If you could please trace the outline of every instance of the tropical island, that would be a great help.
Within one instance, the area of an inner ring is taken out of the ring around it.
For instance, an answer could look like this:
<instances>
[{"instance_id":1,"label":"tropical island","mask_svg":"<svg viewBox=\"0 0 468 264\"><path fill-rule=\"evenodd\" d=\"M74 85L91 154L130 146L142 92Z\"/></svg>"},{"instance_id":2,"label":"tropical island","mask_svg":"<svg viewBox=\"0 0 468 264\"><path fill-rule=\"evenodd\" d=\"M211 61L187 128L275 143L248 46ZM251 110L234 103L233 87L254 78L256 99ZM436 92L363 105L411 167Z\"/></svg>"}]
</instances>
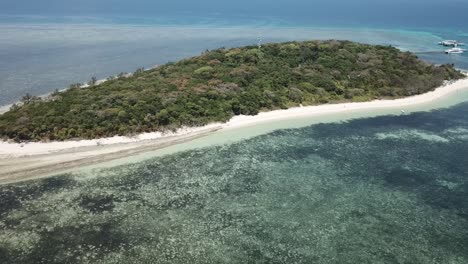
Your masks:
<instances>
[{"instance_id":1,"label":"tropical island","mask_svg":"<svg viewBox=\"0 0 468 264\"><path fill-rule=\"evenodd\" d=\"M216 122L225 122L237 115L255 115L261 112L294 107L333 103L370 101L376 99L390 99L422 94L433 90L448 81L460 79L466 77L451 65L435 66L422 61L411 52L403 52L394 47L362 44L346 41L320 41L292 42L228 49L222 48L206 52L199 56L164 65L148 70L139 69L134 74L109 77L104 83L98 83L96 79L91 80L88 87L82 89L80 84L74 84L64 91L56 91L46 98L25 96L20 104L13 105L9 111L0 116L0 138L17 142L34 141L61 141L73 139L94 139L119 135L124 136L147 132L175 130L182 127L197 127Z\"/></svg>"}]
</instances>

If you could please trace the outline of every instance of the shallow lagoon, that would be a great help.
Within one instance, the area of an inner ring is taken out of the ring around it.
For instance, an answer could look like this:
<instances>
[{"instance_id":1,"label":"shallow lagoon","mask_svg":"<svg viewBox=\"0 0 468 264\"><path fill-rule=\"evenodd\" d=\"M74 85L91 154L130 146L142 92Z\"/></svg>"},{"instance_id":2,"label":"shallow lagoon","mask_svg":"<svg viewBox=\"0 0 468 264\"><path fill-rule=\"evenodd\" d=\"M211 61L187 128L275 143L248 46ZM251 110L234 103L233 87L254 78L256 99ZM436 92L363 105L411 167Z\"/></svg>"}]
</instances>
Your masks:
<instances>
[{"instance_id":1,"label":"shallow lagoon","mask_svg":"<svg viewBox=\"0 0 468 264\"><path fill-rule=\"evenodd\" d=\"M0 16L0 60L0 106L15 102L28 92L34 95L43 95L58 89L64 89L72 83L85 83L93 76L103 79L121 72L131 72L141 67L148 67L197 55L206 50L222 47L232 47L269 42L321 39L344 39L373 44L392 45L404 50L415 52L423 59L432 63L453 63L459 68L468 69L468 56L464 54L447 55L443 53L444 48L436 44L443 39L456 39L468 43L467 35L462 31L454 31L447 29L417 29L383 28L357 26L349 27L337 26L333 27L302 25L270 24L255 23L251 21L246 24L233 23L229 24L210 22L199 24L114 24L110 22L98 22L82 18L66 23L60 23L56 21L39 22L35 19L20 22L13 20L5 20Z\"/></svg>"},{"instance_id":2,"label":"shallow lagoon","mask_svg":"<svg viewBox=\"0 0 468 264\"><path fill-rule=\"evenodd\" d=\"M83 170L78 173L41 180L4 186L0 190L0 258L9 263L64 263L68 262L115 263L414 263L464 263L468 262L468 144L468 102L445 109L400 115L355 119L344 122L313 125L301 128L277 130L268 134L208 147L183 151L169 155L148 157L135 163Z\"/></svg>"}]
</instances>

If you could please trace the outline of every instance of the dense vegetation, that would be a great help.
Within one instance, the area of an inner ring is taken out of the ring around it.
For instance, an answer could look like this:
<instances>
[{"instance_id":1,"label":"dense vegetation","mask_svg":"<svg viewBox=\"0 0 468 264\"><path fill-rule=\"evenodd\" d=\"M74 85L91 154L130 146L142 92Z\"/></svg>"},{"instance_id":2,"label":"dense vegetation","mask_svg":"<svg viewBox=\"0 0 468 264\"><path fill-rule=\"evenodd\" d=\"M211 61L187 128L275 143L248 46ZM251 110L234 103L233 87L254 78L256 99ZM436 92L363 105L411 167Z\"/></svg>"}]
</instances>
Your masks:
<instances>
[{"instance_id":1,"label":"dense vegetation","mask_svg":"<svg viewBox=\"0 0 468 264\"><path fill-rule=\"evenodd\" d=\"M261 111L296 106L300 104L309 105L343 101L362 101L385 97L400 97L424 93L441 85L443 81L461 78L462 74L449 65L433 66L421 61L414 55L391 47L360 44L347 41L310 41L266 45L208 51L200 56L165 65L146 71L140 69L130 76L123 74L109 78L107 82L98 85L95 78L89 83L90 87L82 88L78 84L71 85L69 90L53 93L47 100L25 95L22 105L16 105L8 112L0 116L0 137L19 141L62 140L77 138L93 138L179 128L183 126L198 126L217 121L226 121L234 115L254 115Z\"/></svg>"}]
</instances>

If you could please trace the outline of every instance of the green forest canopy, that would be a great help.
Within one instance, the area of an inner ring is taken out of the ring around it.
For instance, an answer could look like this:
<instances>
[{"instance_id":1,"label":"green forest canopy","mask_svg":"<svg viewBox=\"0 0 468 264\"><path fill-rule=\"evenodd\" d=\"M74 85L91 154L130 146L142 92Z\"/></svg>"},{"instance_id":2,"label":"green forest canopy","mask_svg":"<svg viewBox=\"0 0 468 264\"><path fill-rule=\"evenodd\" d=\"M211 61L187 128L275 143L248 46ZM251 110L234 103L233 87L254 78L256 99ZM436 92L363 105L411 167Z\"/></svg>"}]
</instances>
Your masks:
<instances>
[{"instance_id":1,"label":"green forest canopy","mask_svg":"<svg viewBox=\"0 0 468 264\"><path fill-rule=\"evenodd\" d=\"M146 71L140 69L130 76L122 75L111 77L105 83L97 84L95 79L90 82L90 87L82 88L78 85L72 85L66 91L53 93L45 99L25 95L22 104L13 106L10 111L0 116L0 138L21 141L62 140L77 138L90 139L118 135L128 135L136 133L174 129L184 126L199 126L214 122L224 122L239 114L254 115L261 111L287 108L300 105L312 105L348 101L364 101L379 98L395 98L425 93L442 85L444 81L462 78L462 74L450 65L433 66L420 60L415 55L387 46L378 46L331 40L323 41L292 42L228 49L223 48L206 52L199 56L168 64Z\"/></svg>"}]
</instances>

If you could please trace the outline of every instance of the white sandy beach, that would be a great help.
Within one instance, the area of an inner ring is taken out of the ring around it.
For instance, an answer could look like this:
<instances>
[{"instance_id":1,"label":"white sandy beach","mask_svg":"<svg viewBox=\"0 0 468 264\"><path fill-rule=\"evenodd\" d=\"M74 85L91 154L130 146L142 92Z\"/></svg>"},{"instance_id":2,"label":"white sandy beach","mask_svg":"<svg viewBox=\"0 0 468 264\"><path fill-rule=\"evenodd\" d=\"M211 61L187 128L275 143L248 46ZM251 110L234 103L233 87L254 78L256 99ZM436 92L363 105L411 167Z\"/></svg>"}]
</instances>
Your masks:
<instances>
[{"instance_id":1,"label":"white sandy beach","mask_svg":"<svg viewBox=\"0 0 468 264\"><path fill-rule=\"evenodd\" d=\"M368 102L360 102L336 104L327 104L314 106L298 107L285 110L278 110L267 112L262 112L255 116L236 116L226 123L216 123L201 127L189 128L186 127L174 132L163 133L159 132L145 133L130 137L117 136L92 140L86 140L42 143L40 142L24 143L14 143L0 142L0 158L49 154L61 151L79 148L95 146L107 146L117 144L126 144L168 138L173 138L190 135L194 135L207 130L234 129L266 122L272 122L291 118L313 116L357 110L367 110L386 108L397 108L403 110L408 106L426 103L453 93L461 89L468 89L468 78L443 86L431 92L420 95L392 100L376 100Z\"/></svg>"},{"instance_id":2,"label":"white sandy beach","mask_svg":"<svg viewBox=\"0 0 468 264\"><path fill-rule=\"evenodd\" d=\"M237 116L233 118L227 123L223 125L223 129L236 128L244 126L257 124L263 122L270 122L292 118L314 116L326 114L345 112L355 110L367 110L388 109L392 108L401 110L404 112L406 107L427 103L454 93L463 89L468 89L468 78L463 79L439 88L431 92L415 96L391 100L376 100L368 102L356 102L336 104L329 104L294 108L261 113L255 116Z\"/></svg>"},{"instance_id":3,"label":"white sandy beach","mask_svg":"<svg viewBox=\"0 0 468 264\"><path fill-rule=\"evenodd\" d=\"M432 92L406 98L391 100L377 100L368 102L333 104L292 108L285 110L279 110L261 113L255 116L236 116L226 123L217 123L195 128L182 128L175 132L167 133L154 132L141 134L133 137L116 137L88 140L42 143L37 142L24 144L0 142L0 183L30 178L65 169L120 158L137 153L154 150L210 134L215 131L231 130L263 123L267 123L296 118L304 118L336 113L344 113L348 111L358 110L369 111L381 109L394 109L404 111L406 107L429 103L461 90L468 89L468 77L441 87Z\"/></svg>"},{"instance_id":4,"label":"white sandy beach","mask_svg":"<svg viewBox=\"0 0 468 264\"><path fill-rule=\"evenodd\" d=\"M5 158L50 154L68 150L77 150L88 147L101 147L101 149L110 146L118 144L122 145L154 140L169 139L187 136L190 136L205 132L208 130L220 130L224 125L215 123L206 126L193 128L184 128L180 129L176 132L169 132L165 133L157 132L139 134L133 137L116 136L92 140L82 140L57 142L59 141L45 143L41 142L21 143L14 143L0 142L0 159Z\"/></svg>"},{"instance_id":5,"label":"white sandy beach","mask_svg":"<svg viewBox=\"0 0 468 264\"><path fill-rule=\"evenodd\" d=\"M0 106L0 114L2 114L6 112L10 109L12 105L11 104L9 105Z\"/></svg>"}]
</instances>

